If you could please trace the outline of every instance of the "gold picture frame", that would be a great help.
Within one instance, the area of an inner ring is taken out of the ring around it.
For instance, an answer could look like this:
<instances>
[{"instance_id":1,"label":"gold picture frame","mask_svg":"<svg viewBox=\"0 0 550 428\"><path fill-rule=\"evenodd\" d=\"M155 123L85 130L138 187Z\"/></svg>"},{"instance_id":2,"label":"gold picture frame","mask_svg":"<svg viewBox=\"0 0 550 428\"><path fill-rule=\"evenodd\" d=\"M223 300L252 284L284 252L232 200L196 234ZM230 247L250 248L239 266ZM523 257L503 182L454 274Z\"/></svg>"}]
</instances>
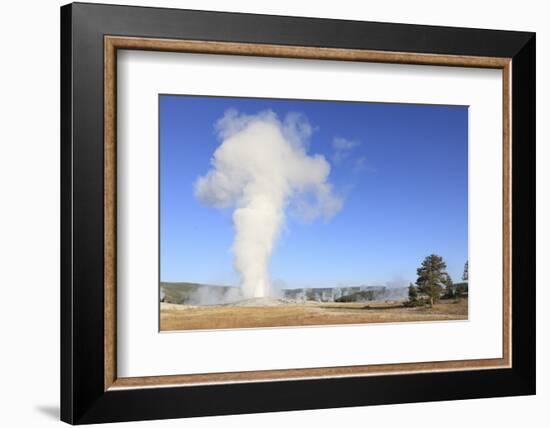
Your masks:
<instances>
[{"instance_id":1,"label":"gold picture frame","mask_svg":"<svg viewBox=\"0 0 550 428\"><path fill-rule=\"evenodd\" d=\"M512 275L511 192L512 177L511 160L511 87L512 59L499 57L391 52L350 49L186 40L115 36L105 35L104 40L104 326L104 387L105 391L120 389L267 381L368 376L434 372L510 368L512 359L511 280ZM117 49L207 54L212 55L232 55L308 59L465 67L502 69L502 85L503 103L502 109L503 179L503 316L502 329L503 341L502 358L373 365L235 372L139 377L118 377L116 365L116 265L116 117Z\"/></svg>"}]
</instances>

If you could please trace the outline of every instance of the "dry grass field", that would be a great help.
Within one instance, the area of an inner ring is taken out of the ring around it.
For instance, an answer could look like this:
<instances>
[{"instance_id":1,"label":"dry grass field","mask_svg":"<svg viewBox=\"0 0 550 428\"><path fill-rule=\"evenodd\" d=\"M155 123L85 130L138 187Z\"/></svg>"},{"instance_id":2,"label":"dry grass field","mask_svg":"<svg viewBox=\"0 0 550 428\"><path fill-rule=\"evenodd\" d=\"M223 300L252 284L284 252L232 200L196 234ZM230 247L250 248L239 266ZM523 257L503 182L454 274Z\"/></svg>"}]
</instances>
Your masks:
<instances>
[{"instance_id":1,"label":"dry grass field","mask_svg":"<svg viewBox=\"0 0 550 428\"><path fill-rule=\"evenodd\" d=\"M466 320L468 316L468 299L461 299L457 301L443 300L432 308L427 306L410 308L404 307L401 302L337 303L319 303L313 302L276 304L264 306L244 305L244 306L228 304L224 305L196 306L161 303L160 331L242 328L297 326L350 324L396 322L407 322L449 320Z\"/></svg>"}]
</instances>

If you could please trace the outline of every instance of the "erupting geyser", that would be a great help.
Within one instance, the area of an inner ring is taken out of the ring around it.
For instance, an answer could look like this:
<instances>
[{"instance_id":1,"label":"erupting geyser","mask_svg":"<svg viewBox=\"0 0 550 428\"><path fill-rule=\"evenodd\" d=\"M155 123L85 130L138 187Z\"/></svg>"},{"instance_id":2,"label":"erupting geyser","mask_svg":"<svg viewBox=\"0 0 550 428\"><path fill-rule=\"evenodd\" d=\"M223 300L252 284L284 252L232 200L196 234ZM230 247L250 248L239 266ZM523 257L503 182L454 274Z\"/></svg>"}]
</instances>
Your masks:
<instances>
[{"instance_id":1,"label":"erupting geyser","mask_svg":"<svg viewBox=\"0 0 550 428\"><path fill-rule=\"evenodd\" d=\"M342 200L334 194L328 179L331 167L323 155L307 155L307 145L312 129L307 120L299 114L291 113L282 122L273 111L265 111L255 115L240 114L234 110L229 110L216 124L220 144L212 156L210 172L195 181L195 195L204 204L219 208L233 208L233 220L235 235L233 246L234 266L240 275L243 295L247 298L270 296L269 261L276 241L285 222L285 211L290 207L291 211L309 222L320 215L328 219L342 207Z\"/></svg>"}]
</instances>

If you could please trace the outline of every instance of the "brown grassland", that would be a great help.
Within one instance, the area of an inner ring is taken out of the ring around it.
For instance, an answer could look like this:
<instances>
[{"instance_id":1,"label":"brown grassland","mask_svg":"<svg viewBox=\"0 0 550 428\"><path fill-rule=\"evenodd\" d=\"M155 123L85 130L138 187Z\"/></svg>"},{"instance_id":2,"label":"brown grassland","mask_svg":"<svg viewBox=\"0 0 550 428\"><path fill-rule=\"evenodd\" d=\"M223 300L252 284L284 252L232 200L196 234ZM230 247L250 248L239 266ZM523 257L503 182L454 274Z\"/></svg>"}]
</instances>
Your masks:
<instances>
[{"instance_id":1,"label":"brown grassland","mask_svg":"<svg viewBox=\"0 0 550 428\"><path fill-rule=\"evenodd\" d=\"M436 321L445 320L466 320L468 316L468 298L462 298L457 301L449 300L442 300L431 308L427 306L415 307L404 307L401 302L323 303L308 302L304 304L286 304L274 306L246 306L226 305L196 306L161 303L160 320L160 331L208 329L247 328L268 327L351 324L399 322Z\"/></svg>"}]
</instances>

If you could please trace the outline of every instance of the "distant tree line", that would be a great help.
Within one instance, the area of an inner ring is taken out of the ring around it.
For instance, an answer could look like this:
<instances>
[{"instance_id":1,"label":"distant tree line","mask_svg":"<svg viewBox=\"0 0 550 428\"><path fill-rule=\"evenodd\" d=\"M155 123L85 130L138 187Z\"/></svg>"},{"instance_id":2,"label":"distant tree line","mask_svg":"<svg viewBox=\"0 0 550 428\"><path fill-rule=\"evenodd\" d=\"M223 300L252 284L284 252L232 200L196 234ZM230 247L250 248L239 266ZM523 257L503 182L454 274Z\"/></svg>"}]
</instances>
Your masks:
<instances>
[{"instance_id":1,"label":"distant tree line","mask_svg":"<svg viewBox=\"0 0 550 428\"><path fill-rule=\"evenodd\" d=\"M447 266L441 255L431 254L422 261L421 265L417 270L417 279L415 283L410 283L408 293L408 300L404 305L411 307L429 304L431 308L441 299L457 299L468 296L468 262L465 263L464 271L462 276L463 282L454 284L446 270Z\"/></svg>"}]
</instances>

